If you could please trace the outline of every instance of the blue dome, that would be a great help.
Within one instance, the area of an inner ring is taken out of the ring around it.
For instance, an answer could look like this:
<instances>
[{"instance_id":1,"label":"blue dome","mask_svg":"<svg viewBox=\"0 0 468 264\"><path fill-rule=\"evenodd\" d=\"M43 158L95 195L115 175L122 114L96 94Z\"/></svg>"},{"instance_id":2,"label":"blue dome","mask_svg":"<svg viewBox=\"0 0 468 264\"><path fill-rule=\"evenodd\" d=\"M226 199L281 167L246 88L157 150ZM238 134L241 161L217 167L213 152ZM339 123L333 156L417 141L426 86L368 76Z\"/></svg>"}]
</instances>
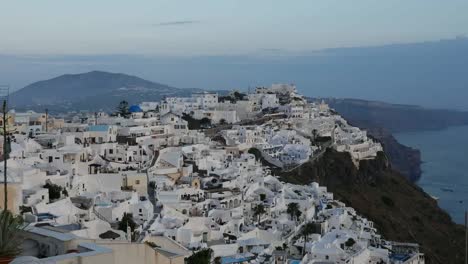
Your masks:
<instances>
[{"instance_id":1,"label":"blue dome","mask_svg":"<svg viewBox=\"0 0 468 264\"><path fill-rule=\"evenodd\" d=\"M129 112L133 113L138 112L142 112L144 111L140 108L141 107L137 105L133 105L129 107Z\"/></svg>"}]
</instances>

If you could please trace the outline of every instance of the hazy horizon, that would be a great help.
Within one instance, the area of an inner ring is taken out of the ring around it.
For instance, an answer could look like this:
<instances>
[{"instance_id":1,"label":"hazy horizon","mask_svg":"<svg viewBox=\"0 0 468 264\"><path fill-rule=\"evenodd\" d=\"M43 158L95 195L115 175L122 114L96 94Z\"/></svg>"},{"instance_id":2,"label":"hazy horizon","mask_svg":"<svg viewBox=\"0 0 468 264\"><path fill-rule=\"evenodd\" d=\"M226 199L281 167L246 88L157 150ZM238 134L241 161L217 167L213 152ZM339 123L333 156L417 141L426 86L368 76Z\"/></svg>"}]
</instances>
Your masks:
<instances>
[{"instance_id":1,"label":"hazy horizon","mask_svg":"<svg viewBox=\"0 0 468 264\"><path fill-rule=\"evenodd\" d=\"M97 70L130 74L149 80L181 88L199 88L211 90L216 89L222 90L235 89L247 90L249 86L267 86L273 83L295 83L300 91L308 96L323 97L352 98L382 101L392 103L419 105L430 108L442 108L468 110L468 105L464 99L468 97L468 75L465 71L468 67L468 39L459 37L454 39L405 44L347 48L338 48L299 52L270 51L254 54L223 56L153 56L131 55L52 55L28 56L0 55L0 84L9 84L14 91L34 82L53 78L63 74L74 74Z\"/></svg>"}]
</instances>

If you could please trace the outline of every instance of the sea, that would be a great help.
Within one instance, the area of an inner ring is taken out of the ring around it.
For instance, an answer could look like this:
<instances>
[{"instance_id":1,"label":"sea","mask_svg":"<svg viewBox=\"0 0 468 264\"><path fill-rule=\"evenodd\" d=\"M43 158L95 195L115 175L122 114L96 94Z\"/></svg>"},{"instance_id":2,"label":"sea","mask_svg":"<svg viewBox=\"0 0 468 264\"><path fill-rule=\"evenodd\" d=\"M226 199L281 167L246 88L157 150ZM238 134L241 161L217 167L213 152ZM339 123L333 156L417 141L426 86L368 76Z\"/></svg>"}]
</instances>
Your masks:
<instances>
[{"instance_id":1,"label":"sea","mask_svg":"<svg viewBox=\"0 0 468 264\"><path fill-rule=\"evenodd\" d=\"M394 135L397 140L403 144L420 150L422 157L422 175L417 184L425 190L430 195L438 198L438 202L440 207L450 214L453 221L460 224L464 224L464 213L468 208L468 126L460 126L434 131L425 131L398 133Z\"/></svg>"}]
</instances>

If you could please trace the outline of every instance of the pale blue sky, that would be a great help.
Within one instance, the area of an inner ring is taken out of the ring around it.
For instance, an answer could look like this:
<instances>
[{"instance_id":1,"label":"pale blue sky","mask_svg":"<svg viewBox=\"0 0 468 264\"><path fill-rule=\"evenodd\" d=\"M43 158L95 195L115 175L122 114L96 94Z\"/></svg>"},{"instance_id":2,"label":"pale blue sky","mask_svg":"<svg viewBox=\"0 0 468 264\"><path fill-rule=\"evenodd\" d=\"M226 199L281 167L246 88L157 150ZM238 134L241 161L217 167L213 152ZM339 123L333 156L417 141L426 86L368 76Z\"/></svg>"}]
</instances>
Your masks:
<instances>
[{"instance_id":1,"label":"pale blue sky","mask_svg":"<svg viewBox=\"0 0 468 264\"><path fill-rule=\"evenodd\" d=\"M53 54L120 54L177 55L214 55L257 54L280 51L287 52L299 52L324 48L377 45L443 39L468 34L468 0L304 0L284 1L262 0L205 0L169 1L143 0L139 1L101 0L84 0L68 1L60 0L12 1L0 0L0 54L32 55Z\"/></svg>"}]
</instances>

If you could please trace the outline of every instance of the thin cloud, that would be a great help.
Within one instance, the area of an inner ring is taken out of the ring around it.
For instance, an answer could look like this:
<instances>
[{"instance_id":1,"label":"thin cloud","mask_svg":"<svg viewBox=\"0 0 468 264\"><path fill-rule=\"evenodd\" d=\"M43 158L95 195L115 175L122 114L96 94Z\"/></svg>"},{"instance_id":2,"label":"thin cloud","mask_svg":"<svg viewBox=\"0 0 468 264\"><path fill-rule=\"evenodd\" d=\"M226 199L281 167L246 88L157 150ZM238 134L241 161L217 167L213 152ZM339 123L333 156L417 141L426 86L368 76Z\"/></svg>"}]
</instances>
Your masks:
<instances>
[{"instance_id":1,"label":"thin cloud","mask_svg":"<svg viewBox=\"0 0 468 264\"><path fill-rule=\"evenodd\" d=\"M279 48L263 48L260 50L267 52L285 52L286 50Z\"/></svg>"},{"instance_id":2,"label":"thin cloud","mask_svg":"<svg viewBox=\"0 0 468 264\"><path fill-rule=\"evenodd\" d=\"M175 26L188 25L193 24L200 23L200 21L194 20L182 20L178 21L174 21L162 22L154 25L157 26Z\"/></svg>"}]
</instances>

